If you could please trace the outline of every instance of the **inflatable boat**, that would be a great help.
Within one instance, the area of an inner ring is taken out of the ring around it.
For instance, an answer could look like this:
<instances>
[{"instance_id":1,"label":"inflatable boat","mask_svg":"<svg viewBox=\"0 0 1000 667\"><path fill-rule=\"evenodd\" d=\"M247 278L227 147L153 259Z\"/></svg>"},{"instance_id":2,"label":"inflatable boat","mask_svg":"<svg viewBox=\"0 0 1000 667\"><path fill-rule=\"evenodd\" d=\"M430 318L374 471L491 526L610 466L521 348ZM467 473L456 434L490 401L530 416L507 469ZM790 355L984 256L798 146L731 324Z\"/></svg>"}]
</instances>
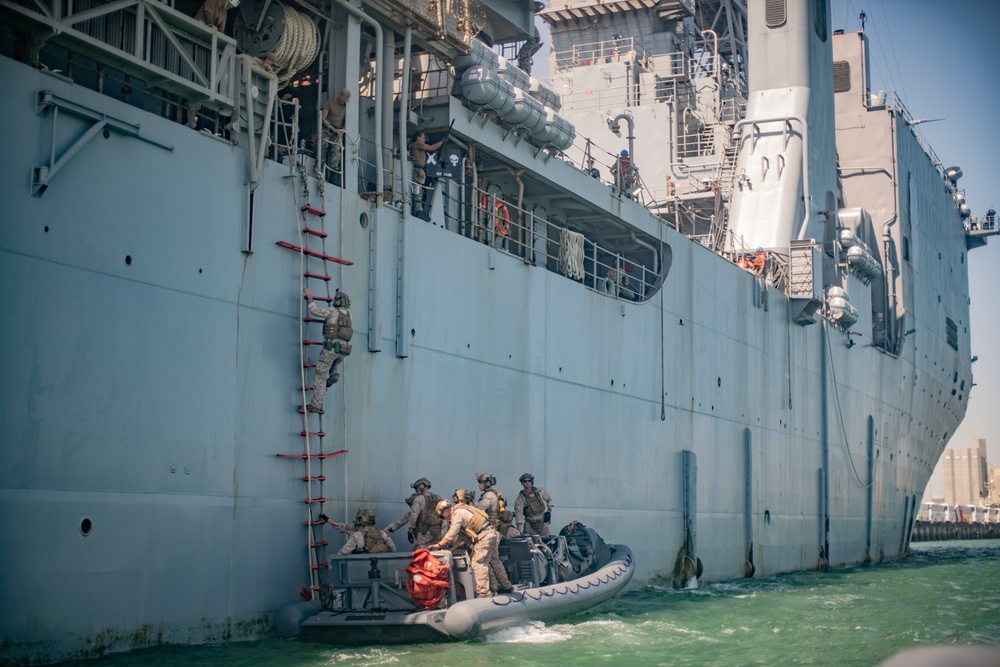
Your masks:
<instances>
[{"instance_id":1,"label":"inflatable boat","mask_svg":"<svg viewBox=\"0 0 1000 667\"><path fill-rule=\"evenodd\" d=\"M608 545L594 531L579 524L569 524L558 536L543 538L535 536L501 540L501 559L515 590L488 598L474 598L475 588L468 554L446 551L336 556L330 559L330 590L322 601L292 603L279 611L274 622L280 636L339 644L400 643L406 642L463 640L529 621L547 621L582 612L624 591L635 570L631 549L623 545Z\"/></svg>"}]
</instances>

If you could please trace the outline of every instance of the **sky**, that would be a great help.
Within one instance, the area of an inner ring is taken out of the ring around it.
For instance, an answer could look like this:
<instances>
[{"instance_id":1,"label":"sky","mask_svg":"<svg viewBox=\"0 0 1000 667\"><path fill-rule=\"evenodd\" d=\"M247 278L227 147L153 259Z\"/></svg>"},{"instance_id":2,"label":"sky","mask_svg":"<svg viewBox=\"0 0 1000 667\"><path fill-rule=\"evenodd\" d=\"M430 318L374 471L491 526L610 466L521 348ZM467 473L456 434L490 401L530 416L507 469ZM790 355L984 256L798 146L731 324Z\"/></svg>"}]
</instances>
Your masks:
<instances>
[{"instance_id":1,"label":"sky","mask_svg":"<svg viewBox=\"0 0 1000 667\"><path fill-rule=\"evenodd\" d=\"M1000 208L1000 61L997 57L1000 41L1000 0L832 0L831 25L851 33L861 28L858 17L862 10L867 15L865 30L870 42L872 89L895 89L915 119L945 119L918 125L920 130L945 166L959 165L965 173L959 182L974 215L982 216L989 207ZM948 444L951 448L968 448L975 437L987 439L987 460L1000 466L1000 345L993 345L1000 328L1000 236L990 238L986 247L969 252L972 355L979 358L973 365L974 387L970 394L966 417ZM925 501L933 495L944 495L943 465L938 465L925 492Z\"/></svg>"},{"instance_id":2,"label":"sky","mask_svg":"<svg viewBox=\"0 0 1000 667\"><path fill-rule=\"evenodd\" d=\"M915 119L944 119L920 124L918 128L945 166L961 166L964 174L959 182L974 216L982 216L989 207L1000 209L1000 0L831 0L831 27L853 33L861 29L860 12L866 13L865 31L870 43L870 66L872 90L895 90ZM971 307L972 357L979 356L973 367L974 387L970 394L966 417L950 441L949 448L968 448L974 438L986 438L988 461L1000 466L1000 345L991 344L1000 334L1000 235L968 255ZM544 23L539 20L543 42L549 42L536 57L537 72L547 72L550 41ZM936 467L924 497L944 494L943 466Z\"/></svg>"}]
</instances>

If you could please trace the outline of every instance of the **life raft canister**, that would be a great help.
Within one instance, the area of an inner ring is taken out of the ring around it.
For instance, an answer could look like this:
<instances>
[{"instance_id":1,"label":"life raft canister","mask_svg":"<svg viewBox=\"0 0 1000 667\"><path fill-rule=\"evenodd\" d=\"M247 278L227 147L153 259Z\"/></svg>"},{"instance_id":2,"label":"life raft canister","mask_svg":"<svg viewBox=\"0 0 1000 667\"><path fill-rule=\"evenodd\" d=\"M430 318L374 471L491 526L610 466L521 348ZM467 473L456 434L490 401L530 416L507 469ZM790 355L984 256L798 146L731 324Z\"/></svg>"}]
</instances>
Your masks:
<instances>
[{"instance_id":1,"label":"life raft canister","mask_svg":"<svg viewBox=\"0 0 1000 667\"><path fill-rule=\"evenodd\" d=\"M450 568L441 562L426 549L417 549L414 554L410 565L405 568L409 575L406 584L407 589L415 605L420 608L429 609L434 609L450 588Z\"/></svg>"},{"instance_id":2,"label":"life raft canister","mask_svg":"<svg viewBox=\"0 0 1000 667\"><path fill-rule=\"evenodd\" d=\"M494 232L499 237L504 238L508 237L509 233L510 214L507 205L499 198L494 198L493 222ZM480 208L484 211L489 212L487 195L483 194L481 197Z\"/></svg>"}]
</instances>

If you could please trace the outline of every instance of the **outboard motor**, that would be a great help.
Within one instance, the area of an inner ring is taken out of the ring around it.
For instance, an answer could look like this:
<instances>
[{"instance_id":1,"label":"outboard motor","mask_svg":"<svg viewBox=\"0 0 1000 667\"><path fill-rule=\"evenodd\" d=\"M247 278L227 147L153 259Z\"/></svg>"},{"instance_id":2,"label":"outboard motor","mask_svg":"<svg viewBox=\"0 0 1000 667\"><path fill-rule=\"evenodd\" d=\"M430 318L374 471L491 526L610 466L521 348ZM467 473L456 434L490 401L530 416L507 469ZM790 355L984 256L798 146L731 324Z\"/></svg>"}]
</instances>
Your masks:
<instances>
[{"instance_id":1,"label":"outboard motor","mask_svg":"<svg viewBox=\"0 0 1000 667\"><path fill-rule=\"evenodd\" d=\"M574 573L574 577L588 574L598 569L597 564L607 562L610 558L610 549L601 537L593 530L578 522L571 522L560 531L560 535L566 538L569 559Z\"/></svg>"}]
</instances>

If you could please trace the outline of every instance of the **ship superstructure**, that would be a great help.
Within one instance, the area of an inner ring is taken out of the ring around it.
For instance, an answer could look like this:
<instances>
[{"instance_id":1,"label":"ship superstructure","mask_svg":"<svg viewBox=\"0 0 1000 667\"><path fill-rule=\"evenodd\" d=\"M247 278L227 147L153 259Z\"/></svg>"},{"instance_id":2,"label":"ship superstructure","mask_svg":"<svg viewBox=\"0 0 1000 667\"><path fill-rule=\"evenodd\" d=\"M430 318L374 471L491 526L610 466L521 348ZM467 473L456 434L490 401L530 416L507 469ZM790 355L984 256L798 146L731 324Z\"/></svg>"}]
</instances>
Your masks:
<instances>
[{"instance_id":1,"label":"ship superstructure","mask_svg":"<svg viewBox=\"0 0 1000 667\"><path fill-rule=\"evenodd\" d=\"M869 90L865 35L833 35L826 1L710 2L462 2L249 2L230 9L225 32L195 20L198 2L0 0L0 108L14 129L3 138L0 286L2 358L0 524L11 538L0 554L0 659L6 663L54 661L155 644L252 638L268 630L273 612L297 594L324 596L328 547L340 545L317 515L348 517L360 504L377 512L381 526L402 513L410 479L427 475L444 494L490 469L506 490L529 469L558 500L556 521L578 519L633 549L639 576L714 580L891 559L906 553L920 493L962 416L972 387L966 254L996 230L970 227L956 168L943 169L896 97ZM328 301L338 287L352 297L353 348L319 415L306 412L322 326L304 310L303 286ZM553 55L547 83L532 71L535 11L551 26ZM407 144L418 129L442 144L419 175ZM323 105L347 87L343 139L324 128Z\"/></svg>"}]
</instances>

